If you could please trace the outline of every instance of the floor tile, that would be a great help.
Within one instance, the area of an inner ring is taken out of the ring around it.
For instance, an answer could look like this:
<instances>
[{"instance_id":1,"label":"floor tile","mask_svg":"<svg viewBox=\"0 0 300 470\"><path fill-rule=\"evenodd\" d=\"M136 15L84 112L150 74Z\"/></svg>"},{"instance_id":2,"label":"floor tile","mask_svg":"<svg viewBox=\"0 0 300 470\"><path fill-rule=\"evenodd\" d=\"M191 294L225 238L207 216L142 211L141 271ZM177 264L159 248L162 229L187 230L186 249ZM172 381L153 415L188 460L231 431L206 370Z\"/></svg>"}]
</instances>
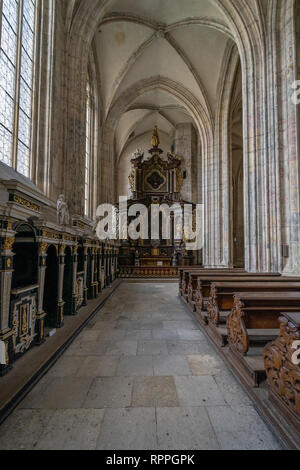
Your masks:
<instances>
[{"instance_id":1,"label":"floor tile","mask_svg":"<svg viewBox=\"0 0 300 470\"><path fill-rule=\"evenodd\" d=\"M186 355L195 354L199 353L199 345L197 341L185 341L174 340L170 341L167 341L167 346L168 352L169 354L180 355Z\"/></svg>"},{"instance_id":2,"label":"floor tile","mask_svg":"<svg viewBox=\"0 0 300 470\"><path fill-rule=\"evenodd\" d=\"M210 419L216 433L222 449L227 450L279 450L281 447L276 439L266 426L252 406L219 406L207 408Z\"/></svg>"},{"instance_id":3,"label":"floor tile","mask_svg":"<svg viewBox=\"0 0 300 470\"><path fill-rule=\"evenodd\" d=\"M162 340L140 340L138 343L138 347L137 354L140 355L167 355L168 353L166 341Z\"/></svg>"},{"instance_id":4,"label":"floor tile","mask_svg":"<svg viewBox=\"0 0 300 470\"><path fill-rule=\"evenodd\" d=\"M117 377L108 377L104 378L95 378L83 405L84 408L105 408L109 407L113 408L130 406L133 380L129 378Z\"/></svg>"},{"instance_id":5,"label":"floor tile","mask_svg":"<svg viewBox=\"0 0 300 470\"><path fill-rule=\"evenodd\" d=\"M122 357L119 363L116 373L117 376L131 377L138 376L153 376L153 363L152 356L128 356L126 357Z\"/></svg>"},{"instance_id":6,"label":"floor tile","mask_svg":"<svg viewBox=\"0 0 300 470\"><path fill-rule=\"evenodd\" d=\"M73 378L66 377L64 378L54 378L49 380L46 386L45 386L40 390L36 388L24 399L20 406L23 408L46 409L62 409L81 408L85 400L92 382L92 379L88 378L79 378L77 377Z\"/></svg>"},{"instance_id":7,"label":"floor tile","mask_svg":"<svg viewBox=\"0 0 300 470\"><path fill-rule=\"evenodd\" d=\"M205 407L194 407L192 408L157 408L157 423L158 445L159 449L170 450L218 450L219 446Z\"/></svg>"},{"instance_id":8,"label":"floor tile","mask_svg":"<svg viewBox=\"0 0 300 470\"><path fill-rule=\"evenodd\" d=\"M209 376L189 377L184 377L176 376L175 379L176 387L179 400L181 406L193 406L216 405L222 405L226 403L213 377Z\"/></svg>"},{"instance_id":9,"label":"floor tile","mask_svg":"<svg viewBox=\"0 0 300 470\"><path fill-rule=\"evenodd\" d=\"M116 341L112 341L108 342L107 348L105 352L106 355L114 356L135 356L137 353L137 348L138 344L137 340L129 340L125 339L127 340Z\"/></svg>"},{"instance_id":10,"label":"floor tile","mask_svg":"<svg viewBox=\"0 0 300 470\"><path fill-rule=\"evenodd\" d=\"M53 415L54 411L50 410L16 409L1 426L0 431L0 450L35 450L40 437L47 425Z\"/></svg>"},{"instance_id":11,"label":"floor tile","mask_svg":"<svg viewBox=\"0 0 300 470\"><path fill-rule=\"evenodd\" d=\"M154 371L154 375L159 376L164 376L171 375L178 376L182 375L186 376L191 374L188 362L184 356L168 355L164 356L160 355L158 356L153 356Z\"/></svg>"},{"instance_id":12,"label":"floor tile","mask_svg":"<svg viewBox=\"0 0 300 470\"><path fill-rule=\"evenodd\" d=\"M134 381L132 397L132 407L171 407L179 405L174 381L174 377L148 377L150 378L136 377Z\"/></svg>"},{"instance_id":13,"label":"floor tile","mask_svg":"<svg viewBox=\"0 0 300 470\"><path fill-rule=\"evenodd\" d=\"M103 419L104 411L96 409L92 410L78 409L76 410L69 409L65 410L56 410L46 427L39 440L36 448L39 450L95 450Z\"/></svg>"},{"instance_id":14,"label":"floor tile","mask_svg":"<svg viewBox=\"0 0 300 470\"><path fill-rule=\"evenodd\" d=\"M58 360L50 370L47 375L47 377L74 377L78 371L82 364L82 358L80 357L74 356L69 356L63 355L62 357L58 359Z\"/></svg>"},{"instance_id":15,"label":"floor tile","mask_svg":"<svg viewBox=\"0 0 300 470\"><path fill-rule=\"evenodd\" d=\"M205 355L192 355L186 356L191 369L193 375L199 376L202 375L212 375L221 373L222 369L224 369L224 363L214 354L209 355L203 354Z\"/></svg>"},{"instance_id":16,"label":"floor tile","mask_svg":"<svg viewBox=\"0 0 300 470\"><path fill-rule=\"evenodd\" d=\"M116 371L120 358L121 357L115 356L89 356L81 359L81 366L78 371L76 375L78 377L107 377L116 375Z\"/></svg>"},{"instance_id":17,"label":"floor tile","mask_svg":"<svg viewBox=\"0 0 300 470\"><path fill-rule=\"evenodd\" d=\"M163 321L163 327L168 329L172 329L195 330L199 331L199 326L194 321L190 320L186 319L188 320L178 321Z\"/></svg>"},{"instance_id":18,"label":"floor tile","mask_svg":"<svg viewBox=\"0 0 300 470\"><path fill-rule=\"evenodd\" d=\"M120 409L116 409L110 409L106 410L102 428L98 440L97 449L100 450L148 450L157 450L156 431L156 420L154 408L126 408Z\"/></svg>"},{"instance_id":19,"label":"floor tile","mask_svg":"<svg viewBox=\"0 0 300 470\"><path fill-rule=\"evenodd\" d=\"M153 329L152 331L152 335L154 340L174 340L179 339L177 330L167 329Z\"/></svg>"}]
</instances>

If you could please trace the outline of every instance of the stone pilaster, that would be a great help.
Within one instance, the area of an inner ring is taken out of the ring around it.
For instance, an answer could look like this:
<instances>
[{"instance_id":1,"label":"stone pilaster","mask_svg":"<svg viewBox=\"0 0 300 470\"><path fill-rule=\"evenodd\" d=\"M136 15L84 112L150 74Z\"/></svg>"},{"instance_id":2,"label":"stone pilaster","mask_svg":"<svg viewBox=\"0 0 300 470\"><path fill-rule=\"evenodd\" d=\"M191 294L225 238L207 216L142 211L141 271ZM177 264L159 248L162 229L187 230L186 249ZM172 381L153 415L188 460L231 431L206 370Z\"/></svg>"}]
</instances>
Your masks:
<instances>
[{"instance_id":1,"label":"stone pilaster","mask_svg":"<svg viewBox=\"0 0 300 470\"><path fill-rule=\"evenodd\" d=\"M12 229L12 224L8 221L0 221L2 229L0 235L1 255L0 290L0 340L4 342L6 354L6 364L0 364L0 376L4 375L12 369L11 358L13 356L12 345L12 338L13 332L11 328L10 313L10 304L11 288L13 269L13 258L14 254L12 250L15 238L14 239L15 233Z\"/></svg>"},{"instance_id":2,"label":"stone pilaster","mask_svg":"<svg viewBox=\"0 0 300 470\"><path fill-rule=\"evenodd\" d=\"M63 284L64 280L65 258L65 245L61 245L60 247L59 245L59 265L58 286L58 310L57 315L56 326L57 328L61 328L64 324L64 305L65 303L63 299Z\"/></svg>"},{"instance_id":3,"label":"stone pilaster","mask_svg":"<svg viewBox=\"0 0 300 470\"><path fill-rule=\"evenodd\" d=\"M77 277L78 257L78 247L77 245L73 247L72 252L73 272L72 294L72 314L74 315L76 314L78 309L77 306L78 301L77 282Z\"/></svg>"},{"instance_id":4,"label":"stone pilaster","mask_svg":"<svg viewBox=\"0 0 300 470\"><path fill-rule=\"evenodd\" d=\"M43 242L39 243L39 254L38 277L39 288L38 293L38 306L36 318L36 328L37 332L36 343L41 344L45 341L44 334L45 319L46 313L44 312L43 305L44 291L45 283L46 269L47 252L48 244Z\"/></svg>"}]
</instances>

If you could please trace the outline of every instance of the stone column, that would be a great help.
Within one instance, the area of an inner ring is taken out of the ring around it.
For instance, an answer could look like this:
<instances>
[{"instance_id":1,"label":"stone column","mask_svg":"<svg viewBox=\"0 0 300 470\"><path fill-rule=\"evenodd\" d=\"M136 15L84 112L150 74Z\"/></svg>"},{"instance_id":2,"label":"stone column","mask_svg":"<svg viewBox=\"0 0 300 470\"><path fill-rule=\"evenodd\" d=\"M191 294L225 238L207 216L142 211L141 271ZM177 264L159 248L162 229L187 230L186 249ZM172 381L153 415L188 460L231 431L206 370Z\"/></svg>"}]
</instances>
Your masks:
<instances>
[{"instance_id":1,"label":"stone column","mask_svg":"<svg viewBox=\"0 0 300 470\"><path fill-rule=\"evenodd\" d=\"M38 278L39 287L38 294L38 308L36 322L36 334L37 332L36 342L39 346L41 344L45 341L44 334L44 326L46 313L44 312L43 305L44 293L45 281L46 269L47 269L46 265L48 244L42 241L39 245L39 255Z\"/></svg>"},{"instance_id":2,"label":"stone column","mask_svg":"<svg viewBox=\"0 0 300 470\"><path fill-rule=\"evenodd\" d=\"M111 285L112 281L112 252L110 248L108 256L108 264L109 280L109 285Z\"/></svg>"},{"instance_id":3,"label":"stone column","mask_svg":"<svg viewBox=\"0 0 300 470\"><path fill-rule=\"evenodd\" d=\"M104 287L107 287L108 284L107 279L107 249L105 245L104 244L103 251L103 259L104 275Z\"/></svg>"},{"instance_id":4,"label":"stone column","mask_svg":"<svg viewBox=\"0 0 300 470\"><path fill-rule=\"evenodd\" d=\"M183 167L186 172L186 179L184 180L181 192L182 199L191 202L198 203L198 193L197 170L197 135L192 123L185 123L183 124L179 124L176 128L174 141L175 145L175 153L183 157Z\"/></svg>"},{"instance_id":5,"label":"stone column","mask_svg":"<svg viewBox=\"0 0 300 470\"><path fill-rule=\"evenodd\" d=\"M97 262L98 266L98 287L99 295L101 292L103 287L102 284L101 280L102 264L102 251L101 247L99 247L98 252L98 258Z\"/></svg>"},{"instance_id":6,"label":"stone column","mask_svg":"<svg viewBox=\"0 0 300 470\"><path fill-rule=\"evenodd\" d=\"M77 308L78 297L77 288L77 276L78 256L78 247L77 245L72 247L72 252L73 272L72 295L72 315L76 315L78 309Z\"/></svg>"},{"instance_id":7,"label":"stone column","mask_svg":"<svg viewBox=\"0 0 300 470\"><path fill-rule=\"evenodd\" d=\"M61 328L64 324L64 305L65 303L63 299L63 286L64 280L65 258L65 245L61 245L59 248L59 266L58 287L58 311L56 327Z\"/></svg>"},{"instance_id":8,"label":"stone column","mask_svg":"<svg viewBox=\"0 0 300 470\"><path fill-rule=\"evenodd\" d=\"M84 247L84 297L83 304L84 306L87 305L88 294L87 279L87 274L88 258L89 254L88 253L88 247Z\"/></svg>"},{"instance_id":9,"label":"stone column","mask_svg":"<svg viewBox=\"0 0 300 470\"><path fill-rule=\"evenodd\" d=\"M96 267L96 248L92 248L91 253L91 281L90 294L93 299L97 297L97 284L98 286L96 275L96 271L95 273Z\"/></svg>"}]
</instances>

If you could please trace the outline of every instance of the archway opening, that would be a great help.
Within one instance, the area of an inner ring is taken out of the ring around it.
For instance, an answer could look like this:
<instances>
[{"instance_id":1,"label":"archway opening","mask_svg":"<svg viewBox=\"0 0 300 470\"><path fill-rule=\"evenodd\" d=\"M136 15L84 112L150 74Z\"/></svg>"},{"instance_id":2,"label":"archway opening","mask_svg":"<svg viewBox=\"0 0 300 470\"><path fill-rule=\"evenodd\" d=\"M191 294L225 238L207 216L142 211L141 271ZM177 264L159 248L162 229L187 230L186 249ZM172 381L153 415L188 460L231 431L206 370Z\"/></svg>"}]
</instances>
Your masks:
<instances>
[{"instance_id":1,"label":"archway opening","mask_svg":"<svg viewBox=\"0 0 300 470\"><path fill-rule=\"evenodd\" d=\"M77 270L78 274L83 273L84 271L84 250L82 245L79 245L77 255L78 253L77 266Z\"/></svg>"},{"instance_id":2,"label":"archway opening","mask_svg":"<svg viewBox=\"0 0 300 470\"><path fill-rule=\"evenodd\" d=\"M49 328L58 326L57 325L58 299L58 270L59 272L57 251L55 246L51 245L47 251L47 258L46 267L45 282L43 304L43 308L46 313L45 326Z\"/></svg>"},{"instance_id":3,"label":"archway opening","mask_svg":"<svg viewBox=\"0 0 300 470\"><path fill-rule=\"evenodd\" d=\"M88 290L88 299L92 299L93 298L92 287L91 285L92 281L92 256L91 251L89 248L87 255L87 277L86 286Z\"/></svg>"},{"instance_id":4,"label":"archway opening","mask_svg":"<svg viewBox=\"0 0 300 470\"><path fill-rule=\"evenodd\" d=\"M244 231L244 187L243 154L243 112L242 89L242 75L240 64L237 71L232 95L230 123L231 123L230 133L231 139L231 159L232 181L232 229L233 251L233 267L245 267L245 254Z\"/></svg>"},{"instance_id":5,"label":"archway opening","mask_svg":"<svg viewBox=\"0 0 300 470\"><path fill-rule=\"evenodd\" d=\"M13 249L15 256L14 255L13 268L14 270L12 278L12 289L26 287L38 283L38 245L35 238L35 233L32 227L27 224L22 224L16 228L15 243Z\"/></svg>"},{"instance_id":6,"label":"archway opening","mask_svg":"<svg viewBox=\"0 0 300 470\"><path fill-rule=\"evenodd\" d=\"M71 315L73 312L72 296L73 292L73 267L72 252L70 247L67 247L65 251L65 265L64 272L63 295L63 299L65 303L64 308L64 315Z\"/></svg>"}]
</instances>

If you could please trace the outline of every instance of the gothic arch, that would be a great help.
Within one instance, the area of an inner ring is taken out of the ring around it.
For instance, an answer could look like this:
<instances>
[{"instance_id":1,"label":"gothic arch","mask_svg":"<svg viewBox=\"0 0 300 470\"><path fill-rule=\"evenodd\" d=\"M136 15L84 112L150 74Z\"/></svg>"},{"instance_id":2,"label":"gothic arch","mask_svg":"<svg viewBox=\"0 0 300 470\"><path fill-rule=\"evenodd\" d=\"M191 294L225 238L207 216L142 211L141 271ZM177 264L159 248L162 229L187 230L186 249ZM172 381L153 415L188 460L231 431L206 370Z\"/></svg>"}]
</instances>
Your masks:
<instances>
[{"instance_id":1,"label":"gothic arch","mask_svg":"<svg viewBox=\"0 0 300 470\"><path fill-rule=\"evenodd\" d=\"M267 271L278 270L277 254L278 250L278 242L273 242L273 232L269 222L269 214L277 214L275 201L270 191L266 191L267 183L271 179L270 154L267 118L266 100L270 74L267 64L265 9L255 0L250 3L245 0L213 0L214 4L222 11L227 19L230 32L236 43L242 64L243 86L244 139L245 181L245 193L254 195L245 202L246 268L250 271ZM73 21L67 46L67 59L68 69L67 74L70 79L68 86L68 103L65 134L66 138L65 157L75 168L80 168L80 159L82 155L82 146L78 135L84 131L81 125L82 104L82 79L87 66L87 52L97 27L105 15L109 1L90 0L89 2L81 2ZM224 265L225 260L214 238L215 228L215 220L221 220L223 204L219 197L209 198L208 194L204 194L204 201L210 201L206 209L212 217L206 217L205 230L207 242L204 252L205 265L213 266ZM219 156L213 155L212 149L214 144L213 136L207 144L211 150L205 154L211 156L204 168L203 181L214 181L216 168L220 168ZM73 207L80 211L80 190ZM102 150L111 154L112 150L104 142ZM77 96L76 106L72 102L72 96ZM81 180L82 175L78 174L77 182ZM209 187L204 183L204 189Z\"/></svg>"},{"instance_id":2,"label":"gothic arch","mask_svg":"<svg viewBox=\"0 0 300 470\"><path fill-rule=\"evenodd\" d=\"M109 197L115 198L115 194L109 193L108 186L111 191L111 178L115 179L114 168L114 147L113 143L116 126L120 117L132 104L137 97L155 89L160 89L165 91L176 97L188 110L194 121L200 135L202 142L203 152L211 152L211 144L213 137L213 126L208 112L203 107L199 101L186 89L180 84L165 77L158 76L143 80L133 85L122 93L115 101L112 106L109 114L103 127L102 138L102 163L107 172L112 172L111 174L107 173L104 179L107 183L108 187L106 187L102 184L103 189L102 200L109 200Z\"/></svg>"}]
</instances>

